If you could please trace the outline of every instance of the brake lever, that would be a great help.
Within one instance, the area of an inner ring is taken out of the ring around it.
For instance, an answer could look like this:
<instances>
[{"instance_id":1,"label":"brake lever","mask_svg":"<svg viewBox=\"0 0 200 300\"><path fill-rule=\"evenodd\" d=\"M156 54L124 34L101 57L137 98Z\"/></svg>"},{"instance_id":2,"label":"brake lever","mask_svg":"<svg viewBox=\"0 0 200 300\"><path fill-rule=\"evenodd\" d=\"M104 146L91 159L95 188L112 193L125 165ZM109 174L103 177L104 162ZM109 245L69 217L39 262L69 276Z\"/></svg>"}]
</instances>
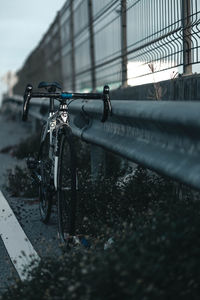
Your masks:
<instances>
[{"instance_id":1,"label":"brake lever","mask_svg":"<svg viewBox=\"0 0 200 300\"><path fill-rule=\"evenodd\" d=\"M104 86L103 95L104 108L103 109L103 115L101 121L101 122L105 122L107 119L109 114L112 115L112 108L110 99L109 90L109 86L105 85L107 86Z\"/></svg>"},{"instance_id":2,"label":"brake lever","mask_svg":"<svg viewBox=\"0 0 200 300\"><path fill-rule=\"evenodd\" d=\"M28 116L29 104L30 101L33 88L32 85L28 84L26 87L24 95L23 109L22 116L22 121L26 121Z\"/></svg>"}]
</instances>

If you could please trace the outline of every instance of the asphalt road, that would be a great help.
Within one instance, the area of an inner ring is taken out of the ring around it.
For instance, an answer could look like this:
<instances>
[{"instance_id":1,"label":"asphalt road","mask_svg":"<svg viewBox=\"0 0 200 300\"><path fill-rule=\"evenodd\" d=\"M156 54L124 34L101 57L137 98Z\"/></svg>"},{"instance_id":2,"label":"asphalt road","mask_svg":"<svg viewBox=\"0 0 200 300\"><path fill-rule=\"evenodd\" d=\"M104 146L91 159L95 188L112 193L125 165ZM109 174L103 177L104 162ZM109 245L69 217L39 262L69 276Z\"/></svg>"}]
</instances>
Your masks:
<instances>
[{"instance_id":1,"label":"asphalt road","mask_svg":"<svg viewBox=\"0 0 200 300\"><path fill-rule=\"evenodd\" d=\"M56 255L60 255L60 251L58 246L59 242L57 238L56 208L55 208L51 219L50 224L46 225L41 222L38 207L38 199L36 198L29 199L21 198L12 198L5 189L5 185L7 181L6 176L6 169L14 169L15 165L24 166L26 162L15 159L8 153L0 153L0 188L15 214L21 226L40 257ZM6 147L18 144L21 140L32 134L29 124L14 121L7 116L2 116L0 113L0 151ZM18 274L12 264L4 244L0 237L0 294L9 286L15 282L15 280L19 280Z\"/></svg>"}]
</instances>

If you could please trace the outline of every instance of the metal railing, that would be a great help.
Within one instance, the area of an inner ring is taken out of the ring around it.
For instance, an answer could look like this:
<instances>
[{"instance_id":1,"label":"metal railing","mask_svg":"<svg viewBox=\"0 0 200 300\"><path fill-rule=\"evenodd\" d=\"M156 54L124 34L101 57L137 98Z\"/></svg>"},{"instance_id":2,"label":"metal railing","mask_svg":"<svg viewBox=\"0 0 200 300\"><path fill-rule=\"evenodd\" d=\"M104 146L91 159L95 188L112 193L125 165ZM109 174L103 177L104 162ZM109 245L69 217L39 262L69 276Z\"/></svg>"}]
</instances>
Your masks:
<instances>
[{"instance_id":1,"label":"metal railing","mask_svg":"<svg viewBox=\"0 0 200 300\"><path fill-rule=\"evenodd\" d=\"M78 100L70 104L70 121L73 133L84 141L108 150L141 165L200 190L200 121L199 116L200 106L200 102L168 101L112 101L113 113L105 123L100 122L103 108L101 101L96 100L89 102ZM41 104L36 102L31 106L30 113L34 118L43 119L38 109ZM11 99L4 102L4 105L11 103L17 104L21 110L21 99Z\"/></svg>"},{"instance_id":2,"label":"metal railing","mask_svg":"<svg viewBox=\"0 0 200 300\"><path fill-rule=\"evenodd\" d=\"M179 74L190 74L199 70L194 66L200 62L200 0L100 0L68 0L58 14L36 49L30 55L22 68L18 73L18 83L15 87L15 94L22 94L25 85L30 81L34 85L42 80L51 81L60 81L65 90L94 90L99 87L108 84L115 89L119 86L135 85L150 82L173 78Z\"/></svg>"}]
</instances>

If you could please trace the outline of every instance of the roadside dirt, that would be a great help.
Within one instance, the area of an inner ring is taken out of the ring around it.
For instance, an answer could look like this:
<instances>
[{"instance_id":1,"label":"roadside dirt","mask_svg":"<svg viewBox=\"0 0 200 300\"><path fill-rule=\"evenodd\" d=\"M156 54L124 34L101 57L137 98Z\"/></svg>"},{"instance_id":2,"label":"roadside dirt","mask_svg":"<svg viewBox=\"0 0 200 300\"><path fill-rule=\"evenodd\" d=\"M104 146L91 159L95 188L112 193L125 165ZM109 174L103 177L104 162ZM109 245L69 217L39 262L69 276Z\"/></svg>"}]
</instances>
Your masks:
<instances>
[{"instance_id":1,"label":"roadside dirt","mask_svg":"<svg viewBox=\"0 0 200 300\"><path fill-rule=\"evenodd\" d=\"M6 174L7 169L14 169L16 165L23 167L25 164L25 160L18 160L12 156L12 148L19 143L19 142L32 134L30 123L24 123L19 120L14 120L8 115L4 116L0 113L0 188L14 212L19 222L33 246L41 258L42 257L56 255L60 255L59 243L57 236L57 220L56 207L53 208L53 212L51 220L47 226L40 221L40 216L38 206L38 198L31 198L11 197L4 187L7 183ZM15 270L10 260L1 238L0 239L0 294L9 286L19 279Z\"/></svg>"}]
</instances>

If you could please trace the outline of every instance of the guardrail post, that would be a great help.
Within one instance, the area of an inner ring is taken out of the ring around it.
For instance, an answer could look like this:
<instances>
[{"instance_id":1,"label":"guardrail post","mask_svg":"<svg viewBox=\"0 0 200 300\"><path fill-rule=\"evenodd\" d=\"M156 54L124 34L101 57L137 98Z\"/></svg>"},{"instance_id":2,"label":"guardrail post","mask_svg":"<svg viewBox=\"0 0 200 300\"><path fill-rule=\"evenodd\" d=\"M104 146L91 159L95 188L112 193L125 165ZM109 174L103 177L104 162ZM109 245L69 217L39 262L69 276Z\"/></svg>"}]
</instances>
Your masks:
<instances>
[{"instance_id":1,"label":"guardrail post","mask_svg":"<svg viewBox=\"0 0 200 300\"><path fill-rule=\"evenodd\" d=\"M105 174L105 151L100 147L91 144L91 177L93 182L97 181L100 176Z\"/></svg>"},{"instance_id":2,"label":"guardrail post","mask_svg":"<svg viewBox=\"0 0 200 300\"><path fill-rule=\"evenodd\" d=\"M121 46L122 64L122 87L126 87L127 85L127 0L121 0Z\"/></svg>"},{"instance_id":3,"label":"guardrail post","mask_svg":"<svg viewBox=\"0 0 200 300\"><path fill-rule=\"evenodd\" d=\"M192 54L191 47L192 43L191 36L191 0L183 0L182 3L182 16L183 36L183 74L185 75L192 74Z\"/></svg>"},{"instance_id":4,"label":"guardrail post","mask_svg":"<svg viewBox=\"0 0 200 300\"><path fill-rule=\"evenodd\" d=\"M95 91L96 89L96 77L95 60L95 55L94 40L94 36L93 19L92 4L92 0L88 0L88 10L89 24L90 42L90 49L91 67L91 72L92 86L92 90Z\"/></svg>"},{"instance_id":5,"label":"guardrail post","mask_svg":"<svg viewBox=\"0 0 200 300\"><path fill-rule=\"evenodd\" d=\"M29 117L31 121L31 128L32 134L34 134L40 130L40 121L38 119L31 117Z\"/></svg>"},{"instance_id":6,"label":"guardrail post","mask_svg":"<svg viewBox=\"0 0 200 300\"><path fill-rule=\"evenodd\" d=\"M71 74L72 82L72 90L75 91L76 89L76 82L75 65L75 55L74 38L74 20L73 3L75 1L71 0L70 1L70 32L71 48L71 66L72 70Z\"/></svg>"}]
</instances>

